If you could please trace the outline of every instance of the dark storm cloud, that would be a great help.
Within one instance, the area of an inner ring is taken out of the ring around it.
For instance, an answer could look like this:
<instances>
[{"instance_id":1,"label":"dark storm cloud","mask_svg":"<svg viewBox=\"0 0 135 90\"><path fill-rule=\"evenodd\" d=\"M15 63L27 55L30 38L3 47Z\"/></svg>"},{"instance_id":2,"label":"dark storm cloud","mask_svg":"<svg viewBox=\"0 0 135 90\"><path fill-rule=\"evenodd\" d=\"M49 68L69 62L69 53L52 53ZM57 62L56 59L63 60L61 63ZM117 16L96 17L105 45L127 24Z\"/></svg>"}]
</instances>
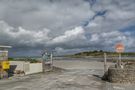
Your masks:
<instances>
[{"instance_id":1,"label":"dark storm cloud","mask_svg":"<svg viewBox=\"0 0 135 90\"><path fill-rule=\"evenodd\" d=\"M0 3L0 44L11 45L13 46L13 50L17 51L18 53L25 52L29 51L30 54L33 51L38 52L43 49L47 48L48 49L54 49L58 51L63 53L70 52L75 52L84 50L99 49L103 49L110 50L110 45L112 50L115 43L119 42L123 42L126 46L128 51L134 45L135 41L133 35L130 34L133 32L127 31L128 32L118 31L130 26L134 26L135 18L135 0L1 0Z\"/></svg>"}]
</instances>

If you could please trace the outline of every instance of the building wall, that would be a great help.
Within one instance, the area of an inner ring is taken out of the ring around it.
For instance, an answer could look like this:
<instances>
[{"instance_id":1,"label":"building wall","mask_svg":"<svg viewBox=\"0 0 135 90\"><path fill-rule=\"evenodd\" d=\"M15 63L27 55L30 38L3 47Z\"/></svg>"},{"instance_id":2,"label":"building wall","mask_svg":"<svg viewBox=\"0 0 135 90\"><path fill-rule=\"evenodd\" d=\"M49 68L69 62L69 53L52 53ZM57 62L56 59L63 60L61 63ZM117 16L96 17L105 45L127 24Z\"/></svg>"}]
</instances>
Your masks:
<instances>
[{"instance_id":1,"label":"building wall","mask_svg":"<svg viewBox=\"0 0 135 90\"><path fill-rule=\"evenodd\" d=\"M0 50L0 60L8 60L8 51L6 50Z\"/></svg>"},{"instance_id":2,"label":"building wall","mask_svg":"<svg viewBox=\"0 0 135 90\"><path fill-rule=\"evenodd\" d=\"M10 69L15 70L16 70L25 71L23 72L27 75L30 74L39 73L43 71L42 64L43 63L31 63L23 61L10 61L10 64L12 68Z\"/></svg>"},{"instance_id":3,"label":"building wall","mask_svg":"<svg viewBox=\"0 0 135 90\"><path fill-rule=\"evenodd\" d=\"M43 63L30 63L28 67L27 65L24 66L30 70L25 69L28 71L25 71L26 76L28 74L39 73L43 71L42 64Z\"/></svg>"},{"instance_id":4,"label":"building wall","mask_svg":"<svg viewBox=\"0 0 135 90\"><path fill-rule=\"evenodd\" d=\"M19 70L24 71L24 66L27 62L29 65L29 62L21 61L10 61L11 68L12 66L15 70Z\"/></svg>"}]
</instances>

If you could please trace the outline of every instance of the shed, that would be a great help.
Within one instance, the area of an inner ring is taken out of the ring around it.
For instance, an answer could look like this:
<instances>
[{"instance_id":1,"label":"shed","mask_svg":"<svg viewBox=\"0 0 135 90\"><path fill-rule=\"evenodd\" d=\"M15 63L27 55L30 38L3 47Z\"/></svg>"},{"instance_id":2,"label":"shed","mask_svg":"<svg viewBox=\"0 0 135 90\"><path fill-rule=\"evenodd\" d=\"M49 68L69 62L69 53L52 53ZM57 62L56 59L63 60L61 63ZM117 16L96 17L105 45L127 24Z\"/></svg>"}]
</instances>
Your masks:
<instances>
[{"instance_id":1,"label":"shed","mask_svg":"<svg viewBox=\"0 0 135 90\"><path fill-rule=\"evenodd\" d=\"M9 46L0 45L0 60L8 60L8 49L13 47Z\"/></svg>"}]
</instances>

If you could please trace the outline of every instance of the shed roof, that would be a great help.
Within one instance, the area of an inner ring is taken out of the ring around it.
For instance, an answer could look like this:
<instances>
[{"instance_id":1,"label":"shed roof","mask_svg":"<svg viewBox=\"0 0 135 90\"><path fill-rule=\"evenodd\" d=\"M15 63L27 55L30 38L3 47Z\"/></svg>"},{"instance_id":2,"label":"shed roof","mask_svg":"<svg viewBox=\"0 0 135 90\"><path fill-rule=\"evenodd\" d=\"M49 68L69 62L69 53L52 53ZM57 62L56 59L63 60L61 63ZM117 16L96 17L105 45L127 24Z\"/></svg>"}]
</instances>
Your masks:
<instances>
[{"instance_id":1,"label":"shed roof","mask_svg":"<svg viewBox=\"0 0 135 90\"><path fill-rule=\"evenodd\" d=\"M0 48L12 48L12 46L8 46L0 45Z\"/></svg>"}]
</instances>

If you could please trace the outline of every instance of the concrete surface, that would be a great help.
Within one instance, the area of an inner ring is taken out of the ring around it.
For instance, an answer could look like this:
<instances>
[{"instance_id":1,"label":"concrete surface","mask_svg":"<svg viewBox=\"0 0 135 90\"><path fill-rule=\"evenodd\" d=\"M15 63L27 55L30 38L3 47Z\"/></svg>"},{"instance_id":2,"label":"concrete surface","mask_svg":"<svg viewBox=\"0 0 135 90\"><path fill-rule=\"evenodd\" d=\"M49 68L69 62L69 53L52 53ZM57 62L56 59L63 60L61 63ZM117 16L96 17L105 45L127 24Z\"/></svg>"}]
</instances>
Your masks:
<instances>
[{"instance_id":1,"label":"concrete surface","mask_svg":"<svg viewBox=\"0 0 135 90\"><path fill-rule=\"evenodd\" d=\"M42 67L42 63L33 63L22 61L10 61L10 65L13 67L14 65L14 70L20 70L25 72L25 75L37 73L42 72L43 68Z\"/></svg>"},{"instance_id":2,"label":"concrete surface","mask_svg":"<svg viewBox=\"0 0 135 90\"><path fill-rule=\"evenodd\" d=\"M59 60L54 61L54 66L56 66L62 68L67 70L63 70L60 73L60 70L53 72L43 73L31 75L29 75L21 77L13 77L7 80L0 80L0 90L135 90L135 85L131 85L125 84L127 85L116 84L112 84L101 80L101 76L103 75L103 64L102 62L88 61L72 60L72 61L63 60L57 61Z\"/></svg>"},{"instance_id":3,"label":"concrete surface","mask_svg":"<svg viewBox=\"0 0 135 90\"><path fill-rule=\"evenodd\" d=\"M27 71L25 71L25 75L31 74L38 73L43 71L42 64L43 63L32 63L28 64L28 66L29 70ZM25 66L26 68L26 65Z\"/></svg>"},{"instance_id":4,"label":"concrete surface","mask_svg":"<svg viewBox=\"0 0 135 90\"><path fill-rule=\"evenodd\" d=\"M63 60L56 60L53 62L54 66L66 69L99 69L103 70L104 69L104 65L103 62L94 61L90 61L76 60L72 61L74 60L65 60L67 61ZM107 62L108 66L112 65L112 63L108 63Z\"/></svg>"}]
</instances>

